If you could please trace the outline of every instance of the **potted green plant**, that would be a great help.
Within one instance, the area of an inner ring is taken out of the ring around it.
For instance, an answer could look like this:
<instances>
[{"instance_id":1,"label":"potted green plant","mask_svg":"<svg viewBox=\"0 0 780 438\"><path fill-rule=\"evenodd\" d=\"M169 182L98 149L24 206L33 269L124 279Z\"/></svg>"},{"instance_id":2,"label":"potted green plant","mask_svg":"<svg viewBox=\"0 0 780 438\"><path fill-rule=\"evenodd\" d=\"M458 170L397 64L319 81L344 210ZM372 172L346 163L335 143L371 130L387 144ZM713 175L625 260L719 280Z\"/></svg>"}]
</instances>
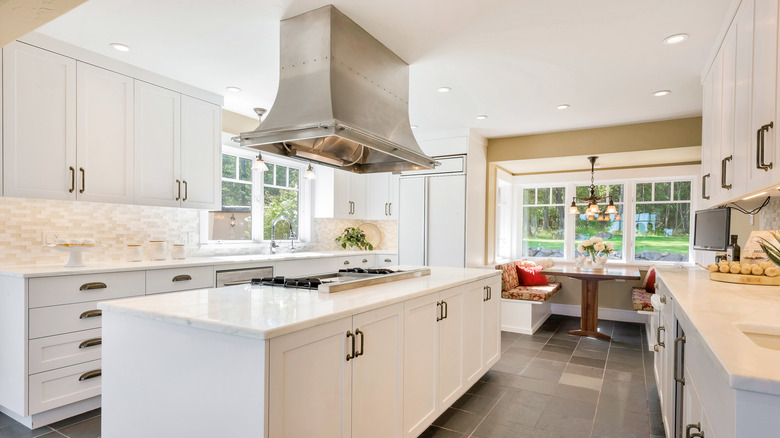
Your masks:
<instances>
[{"instance_id":1,"label":"potted green plant","mask_svg":"<svg viewBox=\"0 0 780 438\"><path fill-rule=\"evenodd\" d=\"M347 247L356 248L362 250L372 250L374 249L372 244L366 240L366 236L362 229L355 227L348 227L344 229L344 232L334 240L341 243L341 247L346 249Z\"/></svg>"},{"instance_id":2,"label":"potted green plant","mask_svg":"<svg viewBox=\"0 0 780 438\"><path fill-rule=\"evenodd\" d=\"M767 256L776 266L780 267L780 237L778 234L772 233L772 237L773 236L777 242L777 244L772 243L767 240L763 239L758 243Z\"/></svg>"}]
</instances>

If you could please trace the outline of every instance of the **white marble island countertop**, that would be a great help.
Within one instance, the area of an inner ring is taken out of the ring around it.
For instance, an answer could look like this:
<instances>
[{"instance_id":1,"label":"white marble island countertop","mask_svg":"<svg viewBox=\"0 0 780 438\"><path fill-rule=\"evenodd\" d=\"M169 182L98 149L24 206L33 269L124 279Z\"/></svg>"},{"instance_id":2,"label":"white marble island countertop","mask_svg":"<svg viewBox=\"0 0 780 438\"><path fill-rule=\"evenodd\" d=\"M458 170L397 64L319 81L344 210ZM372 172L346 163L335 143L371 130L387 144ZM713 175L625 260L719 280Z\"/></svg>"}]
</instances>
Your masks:
<instances>
[{"instance_id":1,"label":"white marble island countertop","mask_svg":"<svg viewBox=\"0 0 780 438\"><path fill-rule=\"evenodd\" d=\"M711 354L728 376L730 386L735 389L780 395L780 351L759 346L740 330L740 326L749 325L780 336L780 286L745 285L713 281L709 279L709 272L699 269L658 269L658 275L669 288L676 302L675 310L679 308L700 334Z\"/></svg>"},{"instance_id":2,"label":"white marble island countertop","mask_svg":"<svg viewBox=\"0 0 780 438\"><path fill-rule=\"evenodd\" d=\"M258 285L243 285L220 288L204 289L101 302L97 306L107 314L114 313L257 339L268 339L324 323L475 281L491 278L500 279L500 271L485 269L455 268L443 268L433 267L430 275L328 294L307 290Z\"/></svg>"}]
</instances>

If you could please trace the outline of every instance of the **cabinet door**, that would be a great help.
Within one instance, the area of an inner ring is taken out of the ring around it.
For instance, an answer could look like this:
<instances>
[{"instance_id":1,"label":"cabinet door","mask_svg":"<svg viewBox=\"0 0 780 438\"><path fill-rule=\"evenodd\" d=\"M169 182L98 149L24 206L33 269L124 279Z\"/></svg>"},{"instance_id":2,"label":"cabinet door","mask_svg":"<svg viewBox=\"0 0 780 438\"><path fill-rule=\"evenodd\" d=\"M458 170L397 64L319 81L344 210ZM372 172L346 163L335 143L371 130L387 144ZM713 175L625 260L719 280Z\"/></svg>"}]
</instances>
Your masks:
<instances>
[{"instance_id":1,"label":"cabinet door","mask_svg":"<svg viewBox=\"0 0 780 438\"><path fill-rule=\"evenodd\" d=\"M426 225L426 215L425 211L427 187L427 178L405 178L400 181L400 187L398 235L398 249L399 253L398 264L411 265L425 265L425 240L427 232Z\"/></svg>"},{"instance_id":2,"label":"cabinet door","mask_svg":"<svg viewBox=\"0 0 780 438\"><path fill-rule=\"evenodd\" d=\"M773 183L776 176L775 170L780 164L774 161L776 144L776 132L780 127L776 118L776 63L778 55L777 50L778 4L777 0L755 0L754 25L754 41L752 88L753 103L752 108L752 130L754 138L752 145L749 149L750 156L747 176L749 184L748 191L756 190ZM775 126L764 133L764 165L773 162L773 169L761 169L759 165L761 160L761 151L757 143L756 134L761 127L772 122Z\"/></svg>"},{"instance_id":3,"label":"cabinet door","mask_svg":"<svg viewBox=\"0 0 780 438\"><path fill-rule=\"evenodd\" d=\"M357 338L357 348L361 354L352 361L352 437L401 437L403 432L403 392L403 352L400 347L403 330L403 302L395 305L353 316L354 333L360 332Z\"/></svg>"},{"instance_id":4,"label":"cabinet door","mask_svg":"<svg viewBox=\"0 0 780 438\"><path fill-rule=\"evenodd\" d=\"M463 356L464 295L465 287L458 287L442 292L440 296L444 310L444 319L439 321L439 343L438 384L439 406L441 413L455 402L465 390L464 385Z\"/></svg>"},{"instance_id":5,"label":"cabinet door","mask_svg":"<svg viewBox=\"0 0 780 438\"><path fill-rule=\"evenodd\" d=\"M722 83L721 89L722 93L722 111L720 133L721 140L720 145L720 150L717 155L717 172L720 176L715 184L721 194L717 197L723 201L730 199L736 194L743 193L736 190L734 182L734 145L735 101L736 57L736 40L737 32L736 27L732 26L727 33L721 48L722 58L721 77Z\"/></svg>"},{"instance_id":6,"label":"cabinet door","mask_svg":"<svg viewBox=\"0 0 780 438\"><path fill-rule=\"evenodd\" d=\"M12 42L3 48L3 158L4 196L55 199L76 199L76 60L17 42Z\"/></svg>"},{"instance_id":7,"label":"cabinet door","mask_svg":"<svg viewBox=\"0 0 780 438\"><path fill-rule=\"evenodd\" d=\"M427 214L428 219L427 230L427 255L426 266L465 267L465 217L466 175L452 175L444 176L429 177L429 184Z\"/></svg>"},{"instance_id":8,"label":"cabinet door","mask_svg":"<svg viewBox=\"0 0 780 438\"><path fill-rule=\"evenodd\" d=\"M702 151L700 187L699 194L703 206L709 206L715 202L712 198L713 188L713 182L711 165L714 148L713 132L714 128L714 116L712 104L713 97L712 92L713 75L712 68L705 78L703 84L702 138Z\"/></svg>"},{"instance_id":9,"label":"cabinet door","mask_svg":"<svg viewBox=\"0 0 780 438\"><path fill-rule=\"evenodd\" d=\"M753 17L754 9L752 0L745 0L742 4L735 19L736 25L736 55L734 115L734 136L733 159L730 174L733 187L731 191L732 196L738 196L748 191L747 186L747 170L752 164L749 159L749 151L755 140L755 135L751 127L751 81L753 57Z\"/></svg>"},{"instance_id":10,"label":"cabinet door","mask_svg":"<svg viewBox=\"0 0 780 438\"><path fill-rule=\"evenodd\" d=\"M183 188L181 206L186 207L204 209L219 209L221 205L221 182L220 167L221 148L220 144L221 134L221 108L216 105L187 96L181 96L181 177Z\"/></svg>"},{"instance_id":11,"label":"cabinet door","mask_svg":"<svg viewBox=\"0 0 780 438\"><path fill-rule=\"evenodd\" d=\"M90 65L78 62L77 67L77 174L76 185L79 199L88 201L121 203L128 204L133 203L133 115L134 95L132 78Z\"/></svg>"},{"instance_id":12,"label":"cabinet door","mask_svg":"<svg viewBox=\"0 0 780 438\"><path fill-rule=\"evenodd\" d=\"M352 316L329 323L320 325L276 338L270 340L268 430L269 436L282 438L335 437L350 437L351 375L353 361L346 361L346 355L351 352L351 342L346 336L347 331L352 331Z\"/></svg>"},{"instance_id":13,"label":"cabinet door","mask_svg":"<svg viewBox=\"0 0 780 438\"><path fill-rule=\"evenodd\" d=\"M487 284L483 281L467 284L463 299L463 351L462 358L465 383L469 387L477 381L482 374L484 362L483 355L483 341L484 337L483 308L486 303L487 293Z\"/></svg>"},{"instance_id":14,"label":"cabinet door","mask_svg":"<svg viewBox=\"0 0 780 438\"><path fill-rule=\"evenodd\" d=\"M365 219L368 214L368 205L367 203L368 195L369 175L362 175L349 172L350 186L350 199L353 203L353 211L350 217L354 219Z\"/></svg>"},{"instance_id":15,"label":"cabinet door","mask_svg":"<svg viewBox=\"0 0 780 438\"><path fill-rule=\"evenodd\" d=\"M349 219L354 218L354 208L350 193L353 181L351 172L336 170L335 169L333 177L334 186L333 199L334 206L333 211L333 218L345 218Z\"/></svg>"},{"instance_id":16,"label":"cabinet door","mask_svg":"<svg viewBox=\"0 0 780 438\"><path fill-rule=\"evenodd\" d=\"M380 174L373 174L368 176L369 180L369 193L367 197L368 209L367 218L371 220L383 220L388 219L388 206L390 202L388 196L390 188L390 179L393 174L378 173Z\"/></svg>"},{"instance_id":17,"label":"cabinet door","mask_svg":"<svg viewBox=\"0 0 780 438\"><path fill-rule=\"evenodd\" d=\"M488 369L494 365L500 358L500 309L501 287L500 279L488 283L489 291L489 296L488 300L484 302L483 309L483 369Z\"/></svg>"},{"instance_id":18,"label":"cabinet door","mask_svg":"<svg viewBox=\"0 0 780 438\"><path fill-rule=\"evenodd\" d=\"M438 364L438 324L437 319L439 315L438 294L431 294L404 302L404 364L403 405L404 437L418 437L437 416L437 399L436 388Z\"/></svg>"},{"instance_id":19,"label":"cabinet door","mask_svg":"<svg viewBox=\"0 0 780 438\"><path fill-rule=\"evenodd\" d=\"M723 118L723 53L721 50L717 55L711 68L712 83L711 106L712 116L711 148L709 156L704 159L710 160L710 167L711 181L708 181L711 192L711 198L710 202L717 203L723 200L725 196L721 187L721 152L724 139L722 136Z\"/></svg>"},{"instance_id":20,"label":"cabinet door","mask_svg":"<svg viewBox=\"0 0 780 438\"><path fill-rule=\"evenodd\" d=\"M387 176L389 176L388 207L388 212L387 219L398 219L398 212L399 190L399 185L400 175L391 174Z\"/></svg>"},{"instance_id":21,"label":"cabinet door","mask_svg":"<svg viewBox=\"0 0 780 438\"><path fill-rule=\"evenodd\" d=\"M135 154L135 203L140 204L166 206L179 206L183 191L180 174L180 151L181 95L173 91L136 80L135 85L135 124L134 128Z\"/></svg>"}]
</instances>

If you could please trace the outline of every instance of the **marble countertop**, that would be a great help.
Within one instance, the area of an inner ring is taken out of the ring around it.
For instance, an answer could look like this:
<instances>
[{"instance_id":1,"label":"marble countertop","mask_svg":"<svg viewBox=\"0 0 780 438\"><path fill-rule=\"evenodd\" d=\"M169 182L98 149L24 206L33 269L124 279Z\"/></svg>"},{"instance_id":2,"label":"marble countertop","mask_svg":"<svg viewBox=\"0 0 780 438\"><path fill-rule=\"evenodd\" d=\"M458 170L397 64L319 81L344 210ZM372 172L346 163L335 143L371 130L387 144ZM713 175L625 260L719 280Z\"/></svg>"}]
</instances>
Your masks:
<instances>
[{"instance_id":1,"label":"marble countertop","mask_svg":"<svg viewBox=\"0 0 780 438\"><path fill-rule=\"evenodd\" d=\"M271 263L283 261L300 260L315 258L344 257L358 255L387 254L387 252L373 251L333 251L331 252L309 252L270 254L259 254L227 256L195 257L179 260L143 261L138 262L112 261L92 263L83 267L65 267L61 264L53 265L34 265L0 266L0 276L6 276L23 278L103 273L107 272L144 270L202 266L261 263L266 262Z\"/></svg>"},{"instance_id":2,"label":"marble countertop","mask_svg":"<svg viewBox=\"0 0 780 438\"><path fill-rule=\"evenodd\" d=\"M433 267L430 275L329 294L313 291L258 285L243 285L220 288L204 289L101 302L97 306L104 311L104 317L113 313L234 335L262 339L268 339L317 325L439 291L487 278L500 278L500 271L487 269L449 268Z\"/></svg>"},{"instance_id":3,"label":"marble countertop","mask_svg":"<svg viewBox=\"0 0 780 438\"><path fill-rule=\"evenodd\" d=\"M693 325L705 342L711 356L723 369L728 376L730 386L735 389L780 395L780 351L758 346L737 327L742 324L759 326L780 336L780 287L736 284L713 281L709 279L709 272L701 269L660 269L656 272L669 288L676 302L675 312L681 311L686 319Z\"/></svg>"}]
</instances>

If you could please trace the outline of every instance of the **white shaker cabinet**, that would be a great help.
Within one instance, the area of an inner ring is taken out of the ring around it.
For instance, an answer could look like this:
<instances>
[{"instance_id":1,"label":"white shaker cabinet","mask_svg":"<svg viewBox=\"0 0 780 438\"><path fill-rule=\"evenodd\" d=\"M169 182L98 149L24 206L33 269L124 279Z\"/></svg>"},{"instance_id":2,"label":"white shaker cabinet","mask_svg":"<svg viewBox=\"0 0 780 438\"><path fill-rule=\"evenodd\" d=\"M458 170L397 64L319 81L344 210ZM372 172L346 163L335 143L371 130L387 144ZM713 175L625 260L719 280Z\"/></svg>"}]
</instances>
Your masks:
<instances>
[{"instance_id":1,"label":"white shaker cabinet","mask_svg":"<svg viewBox=\"0 0 780 438\"><path fill-rule=\"evenodd\" d=\"M482 312L483 310L483 345L482 343L483 351L482 355L483 363L483 371L485 372L493 366L500 358L501 349L500 328L500 309L501 287L500 280L493 280L486 283L482 282L486 287L485 291L486 295L483 299ZM475 380L473 375L468 382Z\"/></svg>"},{"instance_id":2,"label":"white shaker cabinet","mask_svg":"<svg viewBox=\"0 0 780 438\"><path fill-rule=\"evenodd\" d=\"M221 108L217 105L187 96L182 94L181 102L181 177L183 188L181 203L183 207L206 209L218 209L221 205L221 180L220 167L221 151L219 147L221 135Z\"/></svg>"},{"instance_id":3,"label":"white shaker cabinet","mask_svg":"<svg viewBox=\"0 0 780 438\"><path fill-rule=\"evenodd\" d=\"M317 177L314 181L315 189L315 217L320 218L366 219L368 213L367 196L370 175L361 175L324 166L314 165Z\"/></svg>"},{"instance_id":4,"label":"white shaker cabinet","mask_svg":"<svg viewBox=\"0 0 780 438\"><path fill-rule=\"evenodd\" d=\"M11 42L3 48L3 158L4 196L54 199L76 199L76 60L18 42Z\"/></svg>"},{"instance_id":5,"label":"white shaker cabinet","mask_svg":"<svg viewBox=\"0 0 780 438\"><path fill-rule=\"evenodd\" d=\"M403 357L400 348L400 336L403 329L403 304L396 304L275 338L270 341L269 436L278 437L397 437L401 434L402 372Z\"/></svg>"},{"instance_id":6,"label":"white shaker cabinet","mask_svg":"<svg viewBox=\"0 0 780 438\"><path fill-rule=\"evenodd\" d=\"M367 198L368 212L368 220L381 220L396 219L398 212L398 196L399 176L388 173L370 174L369 194Z\"/></svg>"},{"instance_id":7,"label":"white shaker cabinet","mask_svg":"<svg viewBox=\"0 0 780 438\"><path fill-rule=\"evenodd\" d=\"M142 204L175 207L179 206L182 195L182 186L179 174L181 154L181 94L173 91L137 80L135 84L135 163L135 203Z\"/></svg>"},{"instance_id":8,"label":"white shaker cabinet","mask_svg":"<svg viewBox=\"0 0 780 438\"><path fill-rule=\"evenodd\" d=\"M78 199L89 201L122 203L129 204L133 202L133 110L134 95L132 78L87 64L79 62L77 66L77 165L76 182Z\"/></svg>"}]
</instances>

